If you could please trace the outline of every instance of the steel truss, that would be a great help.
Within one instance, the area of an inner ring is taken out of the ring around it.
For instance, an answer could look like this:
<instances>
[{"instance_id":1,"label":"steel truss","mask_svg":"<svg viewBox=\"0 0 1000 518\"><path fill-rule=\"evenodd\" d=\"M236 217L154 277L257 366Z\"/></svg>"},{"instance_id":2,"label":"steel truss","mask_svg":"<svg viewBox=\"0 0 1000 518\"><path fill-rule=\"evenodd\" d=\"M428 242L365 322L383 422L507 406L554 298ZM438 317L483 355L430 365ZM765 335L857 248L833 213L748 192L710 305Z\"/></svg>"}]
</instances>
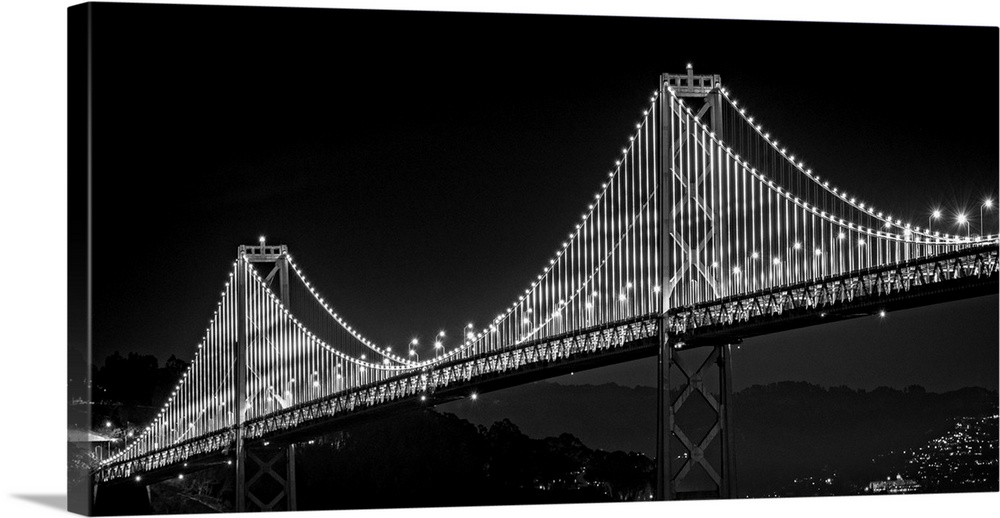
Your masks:
<instances>
[{"instance_id":1,"label":"steel truss","mask_svg":"<svg viewBox=\"0 0 1000 518\"><path fill-rule=\"evenodd\" d=\"M984 284L996 281L998 262L998 247L993 244L938 255L806 282L793 285L781 286L745 295L731 297L669 311L666 322L668 333L682 341L714 333L748 336L744 329L783 317L788 319L804 316L825 316L824 310L831 311L850 305L860 306L889 303L894 300L928 295L935 290L945 290L957 283L966 284Z\"/></svg>"},{"instance_id":2,"label":"steel truss","mask_svg":"<svg viewBox=\"0 0 1000 518\"><path fill-rule=\"evenodd\" d=\"M466 384L473 384L482 379L515 374L529 368L553 367L585 357L618 352L631 344L656 337L660 331L659 317L650 315L613 325L603 326L520 344L501 350L426 368L390 379L284 409L262 418L246 421L241 428L242 441L260 440L275 434L349 415L359 411L410 398L433 397L435 393ZM232 449L237 437L236 426L225 430L154 451L142 457L104 466L95 475L95 482L109 482L139 475L200 457Z\"/></svg>"}]
</instances>

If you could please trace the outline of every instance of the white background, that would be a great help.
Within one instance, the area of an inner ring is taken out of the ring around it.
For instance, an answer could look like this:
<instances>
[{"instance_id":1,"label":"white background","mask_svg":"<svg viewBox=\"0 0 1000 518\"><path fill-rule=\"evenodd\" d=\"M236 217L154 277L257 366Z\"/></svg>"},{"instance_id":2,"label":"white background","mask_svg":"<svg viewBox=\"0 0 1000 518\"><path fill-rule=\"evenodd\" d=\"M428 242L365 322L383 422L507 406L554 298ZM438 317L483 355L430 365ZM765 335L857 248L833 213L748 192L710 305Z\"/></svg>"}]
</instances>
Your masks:
<instances>
[{"instance_id":1,"label":"white background","mask_svg":"<svg viewBox=\"0 0 1000 518\"><path fill-rule=\"evenodd\" d=\"M0 369L0 424L0 517L59 516L65 512L66 232L66 8L76 2L9 0L0 3L0 209L0 326ZM719 0L708 2L682 2L625 0L568 2L551 0L471 1L418 0L404 1L295 1L287 5L417 10L468 10L492 12L551 13L741 19L841 21L998 26L998 2L954 0L901 2L844 0L806 7L796 2ZM467 516L471 512L490 518L516 512L536 516L553 513L595 516L621 512L642 517L668 514L776 516L886 516L961 516L981 513L994 514L1000 506L1000 493L948 496L840 497L722 502L623 504L427 510L315 512L306 516ZM243 5L283 5L283 2L165 1L156 2ZM775 49L775 59L802 59L791 49ZM949 63L927 63L928 73L944 71ZM985 63L983 72L996 73L998 63ZM120 250L120 260L132 260L127 250ZM974 77L980 71L957 71ZM974 109L960 104L953 105L962 110ZM152 239L166 239L170 236L148 236ZM999 92L977 92L989 96Z\"/></svg>"}]
</instances>

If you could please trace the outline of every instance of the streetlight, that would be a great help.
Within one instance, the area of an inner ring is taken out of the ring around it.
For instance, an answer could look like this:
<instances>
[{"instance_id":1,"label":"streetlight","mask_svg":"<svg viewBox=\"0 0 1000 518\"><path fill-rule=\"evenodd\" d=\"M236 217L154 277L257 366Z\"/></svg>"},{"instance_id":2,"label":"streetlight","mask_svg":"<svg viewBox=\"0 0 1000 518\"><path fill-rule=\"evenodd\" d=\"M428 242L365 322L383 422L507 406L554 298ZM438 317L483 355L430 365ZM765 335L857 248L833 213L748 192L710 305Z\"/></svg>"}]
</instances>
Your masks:
<instances>
[{"instance_id":1,"label":"streetlight","mask_svg":"<svg viewBox=\"0 0 1000 518\"><path fill-rule=\"evenodd\" d=\"M931 229L931 220L932 218L936 220L941 218L942 214L940 210L935 209L931 214L929 217L928 222L928 231L932 230Z\"/></svg>"},{"instance_id":2,"label":"streetlight","mask_svg":"<svg viewBox=\"0 0 1000 518\"><path fill-rule=\"evenodd\" d=\"M993 200L990 198L986 198L981 206L980 211L980 236L984 235L983 228L983 210L986 209L992 210L993 204Z\"/></svg>"},{"instance_id":3,"label":"streetlight","mask_svg":"<svg viewBox=\"0 0 1000 518\"><path fill-rule=\"evenodd\" d=\"M436 335L434 344L435 354L439 348L442 354L444 354L444 346L441 340L445 335L445 332L442 330Z\"/></svg>"},{"instance_id":4,"label":"streetlight","mask_svg":"<svg viewBox=\"0 0 1000 518\"><path fill-rule=\"evenodd\" d=\"M956 220L959 226L961 226L965 225L967 229L967 238L969 235L969 222L967 217L966 214L962 213L958 215Z\"/></svg>"}]
</instances>

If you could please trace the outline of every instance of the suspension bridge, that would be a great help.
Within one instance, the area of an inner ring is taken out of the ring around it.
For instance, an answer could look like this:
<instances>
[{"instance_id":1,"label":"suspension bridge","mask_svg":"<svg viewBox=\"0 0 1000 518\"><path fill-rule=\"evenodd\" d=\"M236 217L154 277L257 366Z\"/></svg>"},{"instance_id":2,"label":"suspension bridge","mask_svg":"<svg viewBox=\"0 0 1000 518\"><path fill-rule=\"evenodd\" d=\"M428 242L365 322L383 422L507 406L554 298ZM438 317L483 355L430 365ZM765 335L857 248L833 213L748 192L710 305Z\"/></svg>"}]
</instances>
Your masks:
<instances>
[{"instance_id":1,"label":"suspension bridge","mask_svg":"<svg viewBox=\"0 0 1000 518\"><path fill-rule=\"evenodd\" d=\"M662 499L735 497L730 396L729 347L748 337L997 292L997 235L951 235L915 225L880 209L877 200L860 198L809 169L739 105L717 75L695 75L689 65L685 74L664 74L595 197L581 201L581 214L549 261L520 289L512 289L509 303L483 328L466 327L458 345L421 359L414 349L394 351L371 340L349 322L349 301L326 300L285 245L240 245L194 359L152 421L118 452L102 461L92 474L96 487L143 486L219 463L232 465L236 483L236 511L295 509L294 444L334 430L351 420L436 404L526 382L643 357L658 357L657 496ZM686 425L682 415L698 397L713 411L712 423L699 428ZM264 496L254 488L264 480L280 489Z\"/></svg>"}]
</instances>

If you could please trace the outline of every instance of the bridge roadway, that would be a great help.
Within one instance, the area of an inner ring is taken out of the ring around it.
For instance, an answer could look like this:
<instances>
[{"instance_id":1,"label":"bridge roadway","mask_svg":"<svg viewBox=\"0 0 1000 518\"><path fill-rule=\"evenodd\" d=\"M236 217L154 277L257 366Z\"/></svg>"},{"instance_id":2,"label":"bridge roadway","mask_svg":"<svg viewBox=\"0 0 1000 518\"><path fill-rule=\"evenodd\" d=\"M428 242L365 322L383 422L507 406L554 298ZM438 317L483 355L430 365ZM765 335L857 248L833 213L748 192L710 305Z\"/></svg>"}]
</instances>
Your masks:
<instances>
[{"instance_id":1,"label":"bridge roadway","mask_svg":"<svg viewBox=\"0 0 1000 518\"><path fill-rule=\"evenodd\" d=\"M460 358L387 380L291 407L244 424L244 443L249 447L271 444L282 445L308 440L360 419L372 419L547 378L656 355L663 321L669 343L678 348L741 342L745 338L914 307L991 294L998 292L998 245L994 242L986 245L827 278L778 287L668 311L665 320L653 314L524 343L471 358ZM142 457L105 466L95 472L95 483L127 482L140 475L144 485L231 461L237 432L231 428L151 452Z\"/></svg>"}]
</instances>

